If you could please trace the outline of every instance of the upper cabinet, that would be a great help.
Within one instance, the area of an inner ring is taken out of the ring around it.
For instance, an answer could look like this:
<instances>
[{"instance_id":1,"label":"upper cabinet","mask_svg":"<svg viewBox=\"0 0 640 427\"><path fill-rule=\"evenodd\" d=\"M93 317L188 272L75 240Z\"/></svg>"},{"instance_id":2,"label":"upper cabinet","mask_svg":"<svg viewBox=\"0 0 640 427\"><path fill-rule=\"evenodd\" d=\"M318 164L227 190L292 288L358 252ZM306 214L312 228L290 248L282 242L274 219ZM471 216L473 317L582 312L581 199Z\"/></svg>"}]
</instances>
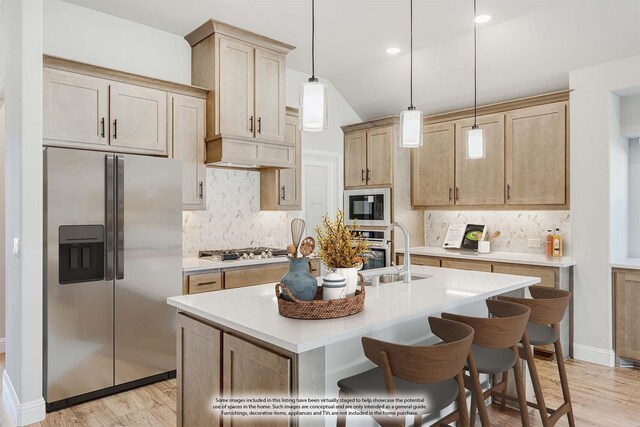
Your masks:
<instances>
[{"instance_id":1,"label":"upper cabinet","mask_svg":"<svg viewBox=\"0 0 640 427\"><path fill-rule=\"evenodd\" d=\"M183 209L205 209L205 118L207 89L160 80L44 55L43 86L43 145L80 149L169 157L181 160L183 168Z\"/></svg>"},{"instance_id":2,"label":"upper cabinet","mask_svg":"<svg viewBox=\"0 0 640 427\"><path fill-rule=\"evenodd\" d=\"M396 141L397 126L398 122L397 118L387 118L362 124L343 126L344 135L344 188L379 187L390 187L393 183L394 146Z\"/></svg>"},{"instance_id":3,"label":"upper cabinet","mask_svg":"<svg viewBox=\"0 0 640 427\"><path fill-rule=\"evenodd\" d=\"M467 159L466 134L473 124L473 109L427 117L423 129L423 147L412 149L412 189L411 200L413 209L567 209L569 204L568 189L568 91L555 93L478 108L477 124L484 130L485 157L480 159Z\"/></svg>"},{"instance_id":4,"label":"upper cabinet","mask_svg":"<svg viewBox=\"0 0 640 427\"><path fill-rule=\"evenodd\" d=\"M511 205L563 205L566 201L567 151L565 142L567 138L567 102L554 103L514 111L506 114L506 130L505 135L506 151L505 155L506 163L507 203Z\"/></svg>"},{"instance_id":5,"label":"upper cabinet","mask_svg":"<svg viewBox=\"0 0 640 427\"><path fill-rule=\"evenodd\" d=\"M298 127L298 110L293 108L288 107L287 110L285 136L287 142L294 146L295 154L295 165L293 168L277 169L262 169L260 175L260 209L265 210L288 211L298 211L302 209L301 200L301 170L302 166L301 157L301 132Z\"/></svg>"},{"instance_id":6,"label":"upper cabinet","mask_svg":"<svg viewBox=\"0 0 640 427\"><path fill-rule=\"evenodd\" d=\"M208 164L227 166L252 167L292 167L295 163L295 151L286 140L285 74L286 54L294 47L214 20L209 20L185 37L192 47L192 84L211 89L207 102L207 123L206 127L207 155L206 160Z\"/></svg>"}]
</instances>

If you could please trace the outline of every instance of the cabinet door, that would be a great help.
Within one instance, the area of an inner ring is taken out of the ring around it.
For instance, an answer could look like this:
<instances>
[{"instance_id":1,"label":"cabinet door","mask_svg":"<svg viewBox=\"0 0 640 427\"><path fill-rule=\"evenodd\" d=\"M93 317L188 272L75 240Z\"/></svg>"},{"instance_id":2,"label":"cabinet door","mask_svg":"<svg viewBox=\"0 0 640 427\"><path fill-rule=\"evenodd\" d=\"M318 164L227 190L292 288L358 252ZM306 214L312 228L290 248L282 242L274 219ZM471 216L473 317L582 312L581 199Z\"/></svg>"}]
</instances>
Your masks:
<instances>
[{"instance_id":1,"label":"cabinet door","mask_svg":"<svg viewBox=\"0 0 640 427\"><path fill-rule=\"evenodd\" d=\"M614 272L615 323L615 348L617 357L625 358L640 361L640 322L637 321L640 316L640 273L634 272Z\"/></svg>"},{"instance_id":2,"label":"cabinet door","mask_svg":"<svg viewBox=\"0 0 640 427\"><path fill-rule=\"evenodd\" d=\"M256 125L255 136L261 139L279 142L285 142L285 55L262 49L255 49L255 107Z\"/></svg>"},{"instance_id":3,"label":"cabinet door","mask_svg":"<svg viewBox=\"0 0 640 427\"><path fill-rule=\"evenodd\" d=\"M367 131L367 186L392 186L393 156L393 127L388 127L375 128Z\"/></svg>"},{"instance_id":4,"label":"cabinet door","mask_svg":"<svg viewBox=\"0 0 640 427\"><path fill-rule=\"evenodd\" d=\"M455 173L455 134L453 122L423 126L423 146L412 150L412 206L445 206L454 204L453 197Z\"/></svg>"},{"instance_id":5,"label":"cabinet door","mask_svg":"<svg viewBox=\"0 0 640 427\"><path fill-rule=\"evenodd\" d=\"M113 83L110 87L110 108L111 130L110 146L123 148L127 151L145 154L167 155L167 95L164 91L121 83Z\"/></svg>"},{"instance_id":6,"label":"cabinet door","mask_svg":"<svg viewBox=\"0 0 640 427\"><path fill-rule=\"evenodd\" d=\"M456 205L503 205L505 200L504 171L504 116L500 114L477 117L477 124L484 130L485 150L485 157L480 159L467 159L466 132L471 129L474 122L473 118L463 120L456 122Z\"/></svg>"},{"instance_id":7,"label":"cabinet door","mask_svg":"<svg viewBox=\"0 0 640 427\"><path fill-rule=\"evenodd\" d=\"M63 71L45 68L43 75L43 138L74 143L90 144L104 146L108 145L108 128L109 82L101 79Z\"/></svg>"},{"instance_id":8,"label":"cabinet door","mask_svg":"<svg viewBox=\"0 0 640 427\"><path fill-rule=\"evenodd\" d=\"M220 414L212 409L215 399L221 397L221 387L222 383L221 372L222 333L218 330L178 313L177 318L177 406L177 426L194 426L198 425L215 426L220 425Z\"/></svg>"},{"instance_id":9,"label":"cabinet door","mask_svg":"<svg viewBox=\"0 0 640 427\"><path fill-rule=\"evenodd\" d=\"M356 131L345 135L344 164L344 184L345 188L354 187L361 187L366 186L367 152L367 131Z\"/></svg>"},{"instance_id":10,"label":"cabinet door","mask_svg":"<svg viewBox=\"0 0 640 427\"><path fill-rule=\"evenodd\" d=\"M291 372L290 359L226 333L223 334L223 394L224 398L253 396L260 397L289 397L291 390ZM252 417L232 416L224 415L223 420L223 426L255 426L257 419ZM258 425L263 426L289 426L289 417L270 417L260 419Z\"/></svg>"},{"instance_id":11,"label":"cabinet door","mask_svg":"<svg viewBox=\"0 0 640 427\"><path fill-rule=\"evenodd\" d=\"M505 143L506 157L507 204L542 205L566 204L566 102L538 106L517 110L506 114L506 138Z\"/></svg>"},{"instance_id":12,"label":"cabinet door","mask_svg":"<svg viewBox=\"0 0 640 427\"><path fill-rule=\"evenodd\" d=\"M263 266L230 269L224 271L224 288L228 289L277 282L289 271L289 265L285 262L280 263L261 265Z\"/></svg>"},{"instance_id":13,"label":"cabinet door","mask_svg":"<svg viewBox=\"0 0 640 427\"><path fill-rule=\"evenodd\" d=\"M410 260L412 265L418 265L436 267L440 267L441 261L439 258L417 255L411 255ZM400 266L404 264L404 258L405 260L404 254L400 253L397 256L397 262L396 264Z\"/></svg>"},{"instance_id":14,"label":"cabinet door","mask_svg":"<svg viewBox=\"0 0 640 427\"><path fill-rule=\"evenodd\" d=\"M182 95L170 94L169 130L168 134L172 145L173 157L182 160L182 186L183 210L205 210L206 171L205 162L204 116L205 100Z\"/></svg>"},{"instance_id":15,"label":"cabinet door","mask_svg":"<svg viewBox=\"0 0 640 427\"><path fill-rule=\"evenodd\" d=\"M447 268L465 270L477 271L492 272L492 265L487 262L480 262L463 260L443 259L442 258L441 265L443 268Z\"/></svg>"},{"instance_id":16,"label":"cabinet door","mask_svg":"<svg viewBox=\"0 0 640 427\"><path fill-rule=\"evenodd\" d=\"M493 264L493 272L498 273L516 275L524 276L539 277L541 281L538 285L552 287L560 287L557 283L557 269L548 267L511 264Z\"/></svg>"},{"instance_id":17,"label":"cabinet door","mask_svg":"<svg viewBox=\"0 0 640 427\"><path fill-rule=\"evenodd\" d=\"M286 141L294 141L295 145L295 158L296 168L280 169L278 172L279 205L290 208L292 210L301 208L301 135L297 125L297 117L287 116L286 121Z\"/></svg>"},{"instance_id":18,"label":"cabinet door","mask_svg":"<svg viewBox=\"0 0 640 427\"><path fill-rule=\"evenodd\" d=\"M234 136L253 137L255 132L254 101L254 48L247 44L237 41L220 37L219 42L219 60L216 68L218 72L218 84L216 88L217 93L218 119L217 133L227 136Z\"/></svg>"}]
</instances>

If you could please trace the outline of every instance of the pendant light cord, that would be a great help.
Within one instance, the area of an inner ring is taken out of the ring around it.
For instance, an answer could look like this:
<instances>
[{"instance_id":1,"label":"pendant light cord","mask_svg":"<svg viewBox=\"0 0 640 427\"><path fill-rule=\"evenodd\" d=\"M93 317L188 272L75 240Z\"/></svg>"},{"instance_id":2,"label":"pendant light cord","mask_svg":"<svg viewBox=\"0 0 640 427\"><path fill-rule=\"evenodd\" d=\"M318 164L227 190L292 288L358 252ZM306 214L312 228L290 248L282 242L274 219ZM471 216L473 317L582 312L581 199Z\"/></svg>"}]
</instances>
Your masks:
<instances>
[{"instance_id":1,"label":"pendant light cord","mask_svg":"<svg viewBox=\"0 0 640 427\"><path fill-rule=\"evenodd\" d=\"M315 0L312 0L312 79L315 79Z\"/></svg>"},{"instance_id":2,"label":"pendant light cord","mask_svg":"<svg viewBox=\"0 0 640 427\"><path fill-rule=\"evenodd\" d=\"M477 15L476 4L476 0L474 0L474 128L477 127L477 33L477 24L476 19Z\"/></svg>"},{"instance_id":3,"label":"pendant light cord","mask_svg":"<svg viewBox=\"0 0 640 427\"><path fill-rule=\"evenodd\" d=\"M410 0L410 109L414 109L413 102L413 0Z\"/></svg>"}]
</instances>

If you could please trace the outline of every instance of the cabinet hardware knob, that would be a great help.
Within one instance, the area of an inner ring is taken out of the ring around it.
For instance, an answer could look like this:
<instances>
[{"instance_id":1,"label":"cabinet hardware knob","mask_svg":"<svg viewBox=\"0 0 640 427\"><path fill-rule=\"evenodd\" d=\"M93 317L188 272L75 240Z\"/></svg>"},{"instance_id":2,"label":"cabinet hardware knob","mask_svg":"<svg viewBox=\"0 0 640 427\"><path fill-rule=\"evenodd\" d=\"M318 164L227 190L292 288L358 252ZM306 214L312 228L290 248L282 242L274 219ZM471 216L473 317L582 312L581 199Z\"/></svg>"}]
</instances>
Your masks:
<instances>
[{"instance_id":1,"label":"cabinet hardware knob","mask_svg":"<svg viewBox=\"0 0 640 427\"><path fill-rule=\"evenodd\" d=\"M285 200L286 196L286 193L285 186L282 186L281 189L281 200Z\"/></svg>"},{"instance_id":2,"label":"cabinet hardware knob","mask_svg":"<svg viewBox=\"0 0 640 427\"><path fill-rule=\"evenodd\" d=\"M511 187L508 183L507 188L507 200L510 200L510 191Z\"/></svg>"},{"instance_id":3,"label":"cabinet hardware knob","mask_svg":"<svg viewBox=\"0 0 640 427\"><path fill-rule=\"evenodd\" d=\"M365 169L362 169L361 172L361 179L364 183L365 179Z\"/></svg>"},{"instance_id":4,"label":"cabinet hardware knob","mask_svg":"<svg viewBox=\"0 0 640 427\"><path fill-rule=\"evenodd\" d=\"M199 184L199 198L202 199L203 199L203 184L202 180Z\"/></svg>"},{"instance_id":5,"label":"cabinet hardware knob","mask_svg":"<svg viewBox=\"0 0 640 427\"><path fill-rule=\"evenodd\" d=\"M367 182L371 180L370 168L369 170L367 167L366 180Z\"/></svg>"},{"instance_id":6,"label":"cabinet hardware knob","mask_svg":"<svg viewBox=\"0 0 640 427\"><path fill-rule=\"evenodd\" d=\"M456 186L455 193L455 199L458 200L459 200L460 196L460 189L457 187Z\"/></svg>"},{"instance_id":7,"label":"cabinet hardware knob","mask_svg":"<svg viewBox=\"0 0 640 427\"><path fill-rule=\"evenodd\" d=\"M250 126L249 131L253 133L254 132L254 128L253 123L254 117L252 116L250 116L249 123L250 121Z\"/></svg>"},{"instance_id":8,"label":"cabinet hardware knob","mask_svg":"<svg viewBox=\"0 0 640 427\"><path fill-rule=\"evenodd\" d=\"M449 194L448 198L450 202L453 198L453 194L452 196L453 191L452 187L449 187L449 191L448 196Z\"/></svg>"},{"instance_id":9,"label":"cabinet hardware knob","mask_svg":"<svg viewBox=\"0 0 640 427\"><path fill-rule=\"evenodd\" d=\"M261 117L258 117L257 123L258 125L257 132L260 133L261 133Z\"/></svg>"},{"instance_id":10,"label":"cabinet hardware knob","mask_svg":"<svg viewBox=\"0 0 640 427\"><path fill-rule=\"evenodd\" d=\"M114 126L113 139L117 139L117 119L114 119L113 128Z\"/></svg>"},{"instance_id":11,"label":"cabinet hardware knob","mask_svg":"<svg viewBox=\"0 0 640 427\"><path fill-rule=\"evenodd\" d=\"M105 136L105 117L101 118L101 132L100 134L101 138L104 138Z\"/></svg>"}]
</instances>

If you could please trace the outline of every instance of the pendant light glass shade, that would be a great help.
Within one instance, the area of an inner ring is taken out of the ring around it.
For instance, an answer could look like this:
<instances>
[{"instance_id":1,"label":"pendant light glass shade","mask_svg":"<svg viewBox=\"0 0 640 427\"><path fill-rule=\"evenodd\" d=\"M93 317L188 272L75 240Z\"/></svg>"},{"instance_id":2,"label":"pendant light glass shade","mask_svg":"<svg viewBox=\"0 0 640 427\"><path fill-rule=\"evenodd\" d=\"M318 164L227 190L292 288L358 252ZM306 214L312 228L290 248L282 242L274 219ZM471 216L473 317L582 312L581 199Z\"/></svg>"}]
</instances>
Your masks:
<instances>
[{"instance_id":1,"label":"pendant light glass shade","mask_svg":"<svg viewBox=\"0 0 640 427\"><path fill-rule=\"evenodd\" d=\"M467 148L466 159L480 159L485 157L484 130L480 128L476 125L472 126L466 133L467 144Z\"/></svg>"},{"instance_id":2,"label":"pendant light glass shade","mask_svg":"<svg viewBox=\"0 0 640 427\"><path fill-rule=\"evenodd\" d=\"M308 83L303 83L300 88L300 127L303 131L318 132L327 129L328 125L327 87L315 78L310 78Z\"/></svg>"},{"instance_id":3,"label":"pendant light glass shade","mask_svg":"<svg viewBox=\"0 0 640 427\"><path fill-rule=\"evenodd\" d=\"M407 148L415 148L423 146L423 134L422 130L423 116L423 112L411 107L410 108L402 112L400 116L400 147Z\"/></svg>"}]
</instances>

